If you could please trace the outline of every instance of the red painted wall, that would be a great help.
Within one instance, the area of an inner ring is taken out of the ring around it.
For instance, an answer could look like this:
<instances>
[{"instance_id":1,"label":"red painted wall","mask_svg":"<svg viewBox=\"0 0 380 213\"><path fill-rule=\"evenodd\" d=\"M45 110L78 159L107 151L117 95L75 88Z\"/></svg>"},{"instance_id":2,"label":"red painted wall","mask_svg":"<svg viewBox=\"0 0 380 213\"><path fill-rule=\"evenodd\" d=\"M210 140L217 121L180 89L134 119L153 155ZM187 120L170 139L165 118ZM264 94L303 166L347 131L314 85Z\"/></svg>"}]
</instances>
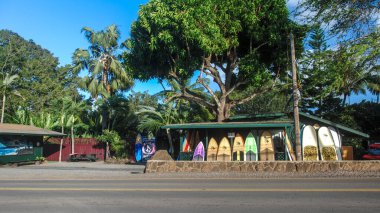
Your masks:
<instances>
[{"instance_id":1,"label":"red painted wall","mask_svg":"<svg viewBox=\"0 0 380 213\"><path fill-rule=\"evenodd\" d=\"M75 138L74 149L75 153L80 154L96 154L97 160L103 160L105 151L103 145L95 140L94 138ZM44 143L43 152L43 156L49 161L59 161L60 138L52 138ZM66 161L71 153L71 138L64 138L62 150L62 161Z\"/></svg>"}]
</instances>

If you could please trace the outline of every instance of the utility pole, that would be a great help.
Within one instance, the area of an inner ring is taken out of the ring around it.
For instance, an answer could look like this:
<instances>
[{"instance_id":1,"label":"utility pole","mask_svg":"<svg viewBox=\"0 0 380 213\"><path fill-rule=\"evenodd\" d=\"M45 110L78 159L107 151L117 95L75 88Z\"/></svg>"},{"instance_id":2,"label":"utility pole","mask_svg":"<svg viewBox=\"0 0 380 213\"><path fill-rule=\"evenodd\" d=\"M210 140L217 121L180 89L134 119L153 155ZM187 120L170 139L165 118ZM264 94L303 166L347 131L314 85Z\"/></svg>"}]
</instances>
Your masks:
<instances>
[{"instance_id":1,"label":"utility pole","mask_svg":"<svg viewBox=\"0 0 380 213\"><path fill-rule=\"evenodd\" d=\"M289 37L290 37L291 51L292 71L293 91L293 102L294 122L295 139L296 149L296 153L297 161L301 161L302 160L301 147L300 132L299 111L298 104L300 96L300 93L298 88L297 73L296 60L295 55L295 51L294 38L292 32Z\"/></svg>"}]
</instances>

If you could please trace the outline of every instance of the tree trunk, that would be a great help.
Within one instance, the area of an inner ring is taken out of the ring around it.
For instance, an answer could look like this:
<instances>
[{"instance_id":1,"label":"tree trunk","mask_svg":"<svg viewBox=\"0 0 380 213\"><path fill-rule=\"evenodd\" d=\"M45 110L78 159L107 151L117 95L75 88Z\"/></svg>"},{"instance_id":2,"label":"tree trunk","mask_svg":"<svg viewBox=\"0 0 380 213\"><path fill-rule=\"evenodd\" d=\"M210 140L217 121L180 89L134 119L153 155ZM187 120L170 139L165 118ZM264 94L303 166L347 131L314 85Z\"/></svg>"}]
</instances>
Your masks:
<instances>
[{"instance_id":1,"label":"tree trunk","mask_svg":"<svg viewBox=\"0 0 380 213\"><path fill-rule=\"evenodd\" d=\"M377 103L379 103L379 99L380 95L378 92L377 97Z\"/></svg>"},{"instance_id":2,"label":"tree trunk","mask_svg":"<svg viewBox=\"0 0 380 213\"><path fill-rule=\"evenodd\" d=\"M174 149L172 139L170 132L170 129L166 129L166 131L169 143L169 151L171 150L170 156L171 155L173 158L174 154Z\"/></svg>"},{"instance_id":3,"label":"tree trunk","mask_svg":"<svg viewBox=\"0 0 380 213\"><path fill-rule=\"evenodd\" d=\"M105 161L107 161L110 157L110 151L109 146L109 142L106 142L106 146Z\"/></svg>"},{"instance_id":4,"label":"tree trunk","mask_svg":"<svg viewBox=\"0 0 380 213\"><path fill-rule=\"evenodd\" d=\"M217 109L217 122L223 122L226 118L226 99L221 98L220 100L220 104L218 108Z\"/></svg>"},{"instance_id":5,"label":"tree trunk","mask_svg":"<svg viewBox=\"0 0 380 213\"><path fill-rule=\"evenodd\" d=\"M103 130L107 129L108 117L108 113L106 109L103 109L102 114L102 130Z\"/></svg>"},{"instance_id":6,"label":"tree trunk","mask_svg":"<svg viewBox=\"0 0 380 213\"><path fill-rule=\"evenodd\" d=\"M71 154L74 154L75 150L75 147L74 142L75 144L74 135L74 127L75 126L71 125Z\"/></svg>"},{"instance_id":7,"label":"tree trunk","mask_svg":"<svg viewBox=\"0 0 380 213\"><path fill-rule=\"evenodd\" d=\"M4 117L5 106L6 96L5 95L5 91L3 91L3 95L2 106L1 121L1 123L3 123Z\"/></svg>"},{"instance_id":8,"label":"tree trunk","mask_svg":"<svg viewBox=\"0 0 380 213\"><path fill-rule=\"evenodd\" d=\"M60 163L62 159L62 155L63 141L63 136L60 141L60 148L59 157L59 161ZM61 128L62 132L61 130L62 134L64 134L64 127L62 124L62 130Z\"/></svg>"},{"instance_id":9,"label":"tree trunk","mask_svg":"<svg viewBox=\"0 0 380 213\"><path fill-rule=\"evenodd\" d=\"M302 153L301 155L302 150L300 136L299 110L298 105L300 95L299 92L297 77L297 70L295 54L294 39L292 32L290 35L291 51L292 72L293 93L293 103L294 123L294 128L295 138L297 162L302 160Z\"/></svg>"}]
</instances>

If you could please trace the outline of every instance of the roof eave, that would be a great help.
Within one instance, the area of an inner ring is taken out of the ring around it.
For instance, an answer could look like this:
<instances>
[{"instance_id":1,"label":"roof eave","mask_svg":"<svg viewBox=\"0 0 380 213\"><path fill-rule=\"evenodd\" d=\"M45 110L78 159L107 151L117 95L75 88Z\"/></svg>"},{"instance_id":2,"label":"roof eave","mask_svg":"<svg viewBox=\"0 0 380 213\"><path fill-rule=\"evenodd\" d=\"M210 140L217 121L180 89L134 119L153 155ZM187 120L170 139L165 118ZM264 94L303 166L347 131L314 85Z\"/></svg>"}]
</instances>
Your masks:
<instances>
[{"instance_id":1,"label":"roof eave","mask_svg":"<svg viewBox=\"0 0 380 213\"><path fill-rule=\"evenodd\" d=\"M370 136L367 134L351 128L344 126L340 124L335 123L321 118L314 116L301 112L299 114L304 117L321 122L322 123L326 124L344 131L345 132L351 134L360 136L365 138L369 138Z\"/></svg>"}]
</instances>

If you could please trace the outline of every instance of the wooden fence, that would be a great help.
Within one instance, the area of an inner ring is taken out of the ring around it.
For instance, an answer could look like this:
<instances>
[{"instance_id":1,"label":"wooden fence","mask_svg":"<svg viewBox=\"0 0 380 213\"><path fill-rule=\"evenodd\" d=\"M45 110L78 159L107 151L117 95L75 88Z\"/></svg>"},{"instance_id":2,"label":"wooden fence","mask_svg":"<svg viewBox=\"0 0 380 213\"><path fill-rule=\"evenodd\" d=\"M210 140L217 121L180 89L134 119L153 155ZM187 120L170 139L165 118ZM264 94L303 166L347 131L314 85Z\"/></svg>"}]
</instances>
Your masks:
<instances>
[{"instance_id":1,"label":"wooden fence","mask_svg":"<svg viewBox=\"0 0 380 213\"><path fill-rule=\"evenodd\" d=\"M99 143L95 138L75 138L74 147L74 152L78 154L95 154L99 160L104 160L104 156L105 150L103 144ZM43 156L49 161L59 161L60 143L60 138L50 138L48 141L44 143L43 150ZM63 138L62 157L62 161L66 161L71 153L71 138Z\"/></svg>"}]
</instances>

